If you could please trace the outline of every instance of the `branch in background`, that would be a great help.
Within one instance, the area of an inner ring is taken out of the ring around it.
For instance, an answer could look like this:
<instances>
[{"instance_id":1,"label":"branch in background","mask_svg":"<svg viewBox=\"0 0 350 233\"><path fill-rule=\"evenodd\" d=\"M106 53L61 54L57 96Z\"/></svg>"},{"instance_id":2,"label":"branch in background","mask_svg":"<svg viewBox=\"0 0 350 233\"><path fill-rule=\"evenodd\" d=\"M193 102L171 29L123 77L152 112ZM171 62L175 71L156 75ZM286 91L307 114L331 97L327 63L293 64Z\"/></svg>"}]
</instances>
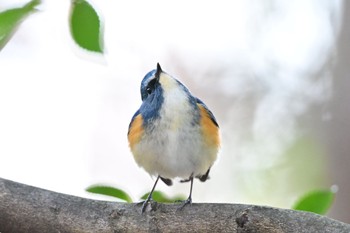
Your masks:
<instances>
[{"instance_id":1,"label":"branch in background","mask_svg":"<svg viewBox=\"0 0 350 233\"><path fill-rule=\"evenodd\" d=\"M181 211L177 211L178 204L161 204L153 203L144 215L140 213L140 205L92 200L53 192L14 182L0 178L0 232L4 233L9 232L97 232L219 232L267 232L271 233L280 232L350 232L350 225L322 216L305 212L258 206L235 204L192 204Z\"/></svg>"}]
</instances>

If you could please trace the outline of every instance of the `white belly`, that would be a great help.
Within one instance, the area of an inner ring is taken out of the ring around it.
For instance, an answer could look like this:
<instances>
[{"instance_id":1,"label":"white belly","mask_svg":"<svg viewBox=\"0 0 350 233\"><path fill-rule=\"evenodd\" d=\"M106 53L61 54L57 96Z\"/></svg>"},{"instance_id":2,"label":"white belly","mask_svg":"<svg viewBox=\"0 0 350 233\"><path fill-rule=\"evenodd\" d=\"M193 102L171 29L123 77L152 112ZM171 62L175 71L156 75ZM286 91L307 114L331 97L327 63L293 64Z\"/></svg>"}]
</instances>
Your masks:
<instances>
[{"instance_id":1,"label":"white belly","mask_svg":"<svg viewBox=\"0 0 350 233\"><path fill-rule=\"evenodd\" d=\"M214 162L216 158L217 149L208 148L204 144L199 126L188 125L184 127L176 129L171 129L163 130L168 127L162 127L160 123L160 127L156 127L151 134L143 138L140 142L134 149L134 154L137 164L145 169L149 173L156 176L159 175L165 178L173 178L177 177L184 178L189 178L192 174L195 176L205 174Z\"/></svg>"}]
</instances>

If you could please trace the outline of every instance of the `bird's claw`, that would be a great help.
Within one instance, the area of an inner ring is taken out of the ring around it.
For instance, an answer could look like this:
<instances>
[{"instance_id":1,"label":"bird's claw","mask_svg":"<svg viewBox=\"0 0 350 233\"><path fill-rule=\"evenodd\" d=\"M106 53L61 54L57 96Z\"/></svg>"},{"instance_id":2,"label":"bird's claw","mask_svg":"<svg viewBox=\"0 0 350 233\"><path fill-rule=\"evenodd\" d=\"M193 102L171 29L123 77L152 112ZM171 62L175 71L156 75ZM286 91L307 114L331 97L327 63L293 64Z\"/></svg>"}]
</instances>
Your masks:
<instances>
[{"instance_id":1,"label":"bird's claw","mask_svg":"<svg viewBox=\"0 0 350 233\"><path fill-rule=\"evenodd\" d=\"M143 214L145 211L147 207L153 200L151 199L146 199L146 200L139 203L137 204L142 204L141 213Z\"/></svg>"},{"instance_id":2,"label":"bird's claw","mask_svg":"<svg viewBox=\"0 0 350 233\"><path fill-rule=\"evenodd\" d=\"M180 211L187 205L189 204L190 206L192 203L192 199L190 196L187 200L183 201L181 206L177 208L179 209L176 210Z\"/></svg>"}]
</instances>

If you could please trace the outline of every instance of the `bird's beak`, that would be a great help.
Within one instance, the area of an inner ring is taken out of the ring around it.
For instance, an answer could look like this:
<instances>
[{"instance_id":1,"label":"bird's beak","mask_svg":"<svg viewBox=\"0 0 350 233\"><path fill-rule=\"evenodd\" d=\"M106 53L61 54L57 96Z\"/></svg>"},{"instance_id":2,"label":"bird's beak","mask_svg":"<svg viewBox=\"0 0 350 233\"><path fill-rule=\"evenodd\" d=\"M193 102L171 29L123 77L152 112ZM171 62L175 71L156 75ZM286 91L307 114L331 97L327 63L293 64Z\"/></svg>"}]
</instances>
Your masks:
<instances>
[{"instance_id":1,"label":"bird's beak","mask_svg":"<svg viewBox=\"0 0 350 233\"><path fill-rule=\"evenodd\" d=\"M157 67L155 76L158 81L160 77L160 75L162 72L162 71L161 67L159 63L157 63Z\"/></svg>"}]
</instances>

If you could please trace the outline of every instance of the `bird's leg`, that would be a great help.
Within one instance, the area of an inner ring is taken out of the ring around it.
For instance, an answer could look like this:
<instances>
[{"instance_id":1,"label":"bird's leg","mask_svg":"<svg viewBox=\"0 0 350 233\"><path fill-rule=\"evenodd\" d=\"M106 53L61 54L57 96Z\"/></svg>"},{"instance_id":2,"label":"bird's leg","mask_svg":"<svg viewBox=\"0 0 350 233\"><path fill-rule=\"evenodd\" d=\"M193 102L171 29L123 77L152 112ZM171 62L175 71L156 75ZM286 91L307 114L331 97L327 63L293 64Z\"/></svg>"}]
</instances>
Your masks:
<instances>
[{"instance_id":1,"label":"bird's leg","mask_svg":"<svg viewBox=\"0 0 350 233\"><path fill-rule=\"evenodd\" d=\"M152 195L155 188L160 177L161 176L158 176L152 189L147 198L143 203L141 211L143 214L148 204L152 199Z\"/></svg>"},{"instance_id":2,"label":"bird's leg","mask_svg":"<svg viewBox=\"0 0 350 233\"><path fill-rule=\"evenodd\" d=\"M186 205L191 204L192 204L192 196L193 180L193 175L191 175L191 177L189 179L190 183L191 181L190 189L190 193L188 199L184 201L180 207L179 206L178 210L182 210Z\"/></svg>"}]
</instances>

